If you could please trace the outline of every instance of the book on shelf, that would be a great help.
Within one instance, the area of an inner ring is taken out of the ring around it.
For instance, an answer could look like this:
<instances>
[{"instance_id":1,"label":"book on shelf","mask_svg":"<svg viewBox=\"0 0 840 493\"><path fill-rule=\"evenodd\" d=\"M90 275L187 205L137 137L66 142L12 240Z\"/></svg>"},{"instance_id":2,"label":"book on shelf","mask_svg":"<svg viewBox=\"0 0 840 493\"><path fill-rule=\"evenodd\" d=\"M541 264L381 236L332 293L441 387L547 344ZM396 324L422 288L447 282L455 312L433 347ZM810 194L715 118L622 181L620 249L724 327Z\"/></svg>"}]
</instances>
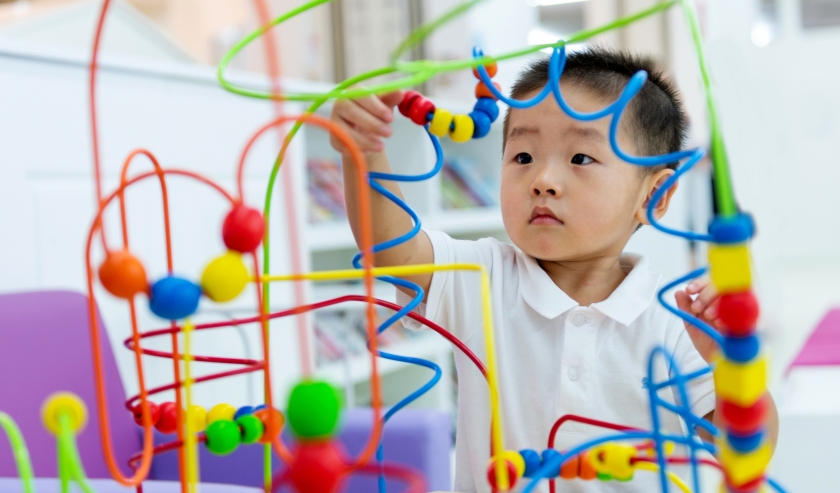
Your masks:
<instances>
[{"instance_id":1,"label":"book on shelf","mask_svg":"<svg viewBox=\"0 0 840 493\"><path fill-rule=\"evenodd\" d=\"M466 209L480 207L490 207L498 205L498 179L480 171L475 162L469 159L453 157L445 159L441 174L441 187L444 209Z\"/></svg>"},{"instance_id":2,"label":"book on shelf","mask_svg":"<svg viewBox=\"0 0 840 493\"><path fill-rule=\"evenodd\" d=\"M337 361L343 358L367 354L367 346L368 334L366 310L335 311L315 313L314 324L316 340L316 360L319 365ZM420 332L406 329L398 322L377 337L378 348L383 349L403 341L417 336ZM375 322L378 326L393 314L390 310L378 309Z\"/></svg>"},{"instance_id":3,"label":"book on shelf","mask_svg":"<svg viewBox=\"0 0 840 493\"><path fill-rule=\"evenodd\" d=\"M309 158L307 162L307 176L309 204L309 222L313 223L342 220L346 218L341 162L337 159L329 158Z\"/></svg>"}]
</instances>

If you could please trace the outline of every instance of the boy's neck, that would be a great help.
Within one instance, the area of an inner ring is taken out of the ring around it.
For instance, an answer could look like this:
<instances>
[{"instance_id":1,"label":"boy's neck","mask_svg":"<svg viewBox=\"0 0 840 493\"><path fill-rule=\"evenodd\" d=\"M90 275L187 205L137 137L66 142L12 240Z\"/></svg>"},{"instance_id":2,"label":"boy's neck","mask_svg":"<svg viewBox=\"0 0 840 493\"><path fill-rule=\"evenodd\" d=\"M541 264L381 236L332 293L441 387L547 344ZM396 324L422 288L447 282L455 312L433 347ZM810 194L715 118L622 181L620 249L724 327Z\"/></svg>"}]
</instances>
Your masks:
<instances>
[{"instance_id":1,"label":"boy's neck","mask_svg":"<svg viewBox=\"0 0 840 493\"><path fill-rule=\"evenodd\" d=\"M537 259L539 264L557 286L581 306L587 306L605 300L621 283L627 275L620 266L619 255L609 255L590 259L567 261L554 261Z\"/></svg>"}]
</instances>

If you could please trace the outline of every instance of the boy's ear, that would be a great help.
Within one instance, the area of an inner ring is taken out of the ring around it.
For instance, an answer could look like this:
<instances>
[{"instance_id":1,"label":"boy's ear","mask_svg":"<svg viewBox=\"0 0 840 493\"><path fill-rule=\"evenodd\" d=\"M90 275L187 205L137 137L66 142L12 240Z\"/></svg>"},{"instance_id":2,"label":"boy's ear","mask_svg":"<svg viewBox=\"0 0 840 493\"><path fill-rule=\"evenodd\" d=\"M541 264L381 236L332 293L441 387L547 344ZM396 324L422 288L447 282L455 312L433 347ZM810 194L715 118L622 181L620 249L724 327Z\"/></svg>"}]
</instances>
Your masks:
<instances>
[{"instance_id":1,"label":"boy's ear","mask_svg":"<svg viewBox=\"0 0 840 493\"><path fill-rule=\"evenodd\" d=\"M635 217L641 224L648 225L650 224L647 217L647 213L648 205L652 198L653 194L657 192L668 179L676 172L671 169L663 169L651 175L645 179L644 187L647 191L646 197L642 204L637 211ZM668 190L664 194L654 208L654 217L658 220L666 213L669 207L670 201L678 186L678 181Z\"/></svg>"}]
</instances>

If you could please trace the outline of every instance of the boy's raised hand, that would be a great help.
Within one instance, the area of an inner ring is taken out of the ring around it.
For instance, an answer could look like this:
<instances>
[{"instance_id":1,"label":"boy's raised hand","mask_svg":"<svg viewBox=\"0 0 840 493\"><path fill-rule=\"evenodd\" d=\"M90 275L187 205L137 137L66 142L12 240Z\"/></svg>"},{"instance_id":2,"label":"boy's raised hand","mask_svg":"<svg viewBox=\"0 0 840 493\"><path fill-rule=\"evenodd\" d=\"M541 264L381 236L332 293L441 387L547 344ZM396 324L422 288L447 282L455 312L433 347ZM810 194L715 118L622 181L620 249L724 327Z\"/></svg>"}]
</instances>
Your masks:
<instances>
[{"instance_id":1,"label":"boy's raised hand","mask_svg":"<svg viewBox=\"0 0 840 493\"><path fill-rule=\"evenodd\" d=\"M678 308L693 315L716 329L720 327L717 310L719 295L709 278L705 277L691 282L682 290L676 292L675 297ZM697 350L706 362L710 362L719 349L717 343L701 330L686 322L686 329Z\"/></svg>"},{"instance_id":2,"label":"boy's raised hand","mask_svg":"<svg viewBox=\"0 0 840 493\"><path fill-rule=\"evenodd\" d=\"M394 118L394 107L403 100L404 91L397 91L386 94L366 96L358 99L340 99L334 102L331 119L345 130L355 141L365 154L376 153L384 151L384 145L382 138L391 136L392 132L391 123ZM349 154L348 149L332 134L330 140L332 147L343 155Z\"/></svg>"}]
</instances>

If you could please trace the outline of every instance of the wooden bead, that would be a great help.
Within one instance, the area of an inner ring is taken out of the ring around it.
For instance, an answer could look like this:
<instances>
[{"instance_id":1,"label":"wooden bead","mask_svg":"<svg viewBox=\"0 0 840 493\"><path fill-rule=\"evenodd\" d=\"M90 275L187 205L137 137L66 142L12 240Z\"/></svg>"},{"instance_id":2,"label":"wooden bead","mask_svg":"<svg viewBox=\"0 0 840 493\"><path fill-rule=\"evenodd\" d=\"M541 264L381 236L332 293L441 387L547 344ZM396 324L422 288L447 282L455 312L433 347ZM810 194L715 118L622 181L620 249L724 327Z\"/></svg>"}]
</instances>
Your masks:
<instances>
[{"instance_id":1,"label":"wooden bead","mask_svg":"<svg viewBox=\"0 0 840 493\"><path fill-rule=\"evenodd\" d=\"M406 92L402 101L398 106L398 108L401 114L406 117L409 117L409 111L411 107L412 103L416 98L421 97L420 93L412 90L406 91Z\"/></svg>"},{"instance_id":2,"label":"wooden bead","mask_svg":"<svg viewBox=\"0 0 840 493\"><path fill-rule=\"evenodd\" d=\"M473 136L475 124L473 120L467 115L460 114L453 117L454 128L449 133L450 138L455 142L461 143L470 140Z\"/></svg>"},{"instance_id":3,"label":"wooden bead","mask_svg":"<svg viewBox=\"0 0 840 493\"><path fill-rule=\"evenodd\" d=\"M423 126L429 121L428 114L435 112L435 105L429 100L420 96L413 101L409 110L409 117L415 124Z\"/></svg>"},{"instance_id":4,"label":"wooden bead","mask_svg":"<svg viewBox=\"0 0 840 493\"><path fill-rule=\"evenodd\" d=\"M497 73L498 66L496 62L490 63L492 64L483 65L487 73L490 78L494 77ZM480 76L477 68L475 67L471 69L473 73L476 78L480 78Z\"/></svg>"},{"instance_id":5,"label":"wooden bead","mask_svg":"<svg viewBox=\"0 0 840 493\"><path fill-rule=\"evenodd\" d=\"M445 109L441 108L436 108L431 122L429 126L429 132L434 135L441 137L446 136L449 132L453 119L452 113Z\"/></svg>"},{"instance_id":6,"label":"wooden bead","mask_svg":"<svg viewBox=\"0 0 840 493\"><path fill-rule=\"evenodd\" d=\"M475 98L490 98L494 100L498 99L484 84L481 80L476 86L475 91ZM493 84L498 91L501 92L501 86L497 83L494 82Z\"/></svg>"}]
</instances>

